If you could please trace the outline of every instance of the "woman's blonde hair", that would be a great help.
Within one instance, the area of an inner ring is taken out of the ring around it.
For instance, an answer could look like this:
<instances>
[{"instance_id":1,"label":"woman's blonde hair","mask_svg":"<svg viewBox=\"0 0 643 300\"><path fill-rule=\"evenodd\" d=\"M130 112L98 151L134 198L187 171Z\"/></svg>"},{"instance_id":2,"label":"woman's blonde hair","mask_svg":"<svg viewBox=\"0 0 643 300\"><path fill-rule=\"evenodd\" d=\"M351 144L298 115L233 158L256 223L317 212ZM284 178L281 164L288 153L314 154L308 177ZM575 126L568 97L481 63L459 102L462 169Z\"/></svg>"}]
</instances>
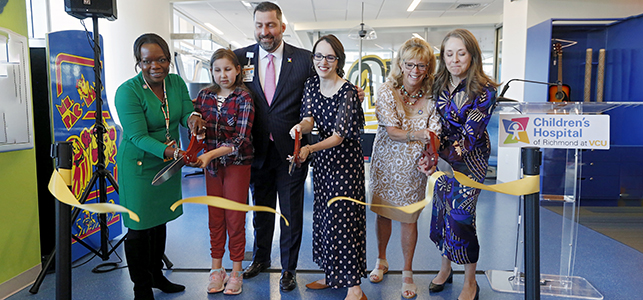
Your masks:
<instances>
[{"instance_id":1,"label":"woman's blonde hair","mask_svg":"<svg viewBox=\"0 0 643 300\"><path fill-rule=\"evenodd\" d=\"M436 60L432 48L425 40L414 37L404 42L397 52L397 56L392 61L391 66L391 70L387 79L393 83L393 87L397 88L403 85L403 67L404 61L415 59L422 60L427 62L426 76L424 77L421 89L430 95L431 88L434 80L434 73L436 65Z\"/></svg>"}]
</instances>

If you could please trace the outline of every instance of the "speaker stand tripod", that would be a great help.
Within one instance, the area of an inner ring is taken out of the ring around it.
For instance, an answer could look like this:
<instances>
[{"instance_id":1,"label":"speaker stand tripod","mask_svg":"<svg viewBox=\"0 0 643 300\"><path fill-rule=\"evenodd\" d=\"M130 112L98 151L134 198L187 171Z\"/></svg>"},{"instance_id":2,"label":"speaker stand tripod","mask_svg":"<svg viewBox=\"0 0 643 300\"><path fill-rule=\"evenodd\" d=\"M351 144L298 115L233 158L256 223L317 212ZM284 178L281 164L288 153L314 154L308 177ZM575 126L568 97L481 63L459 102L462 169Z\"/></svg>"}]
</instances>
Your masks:
<instances>
[{"instance_id":1,"label":"speaker stand tripod","mask_svg":"<svg viewBox=\"0 0 643 300\"><path fill-rule=\"evenodd\" d=\"M124 237L108 250L108 235L107 216L99 213L100 235L100 249L97 250L70 232L71 222L77 218L82 209L75 208L71 210L69 206L58 201L56 209L56 246L49 255L38 277L29 291L33 294L37 293L51 263L56 257L56 299L71 299L71 242L72 238L102 259L104 261L108 260L110 256L127 237ZM99 192L98 203L107 203L107 180L111 183L115 192L119 192L118 184L106 166L105 161L105 147L103 138L106 132L103 120L102 105L102 90L100 56L100 38L98 30L98 16L92 16L93 24L93 35L94 67L96 99L95 123L93 132L97 147L97 163L91 178L79 201L82 205L86 202L92 191L92 187L97 183ZM58 159L57 168L62 169L68 168L71 173L73 150L70 142L62 142L52 145L52 157ZM164 255L163 260L168 269L172 268L172 264Z\"/></svg>"}]
</instances>

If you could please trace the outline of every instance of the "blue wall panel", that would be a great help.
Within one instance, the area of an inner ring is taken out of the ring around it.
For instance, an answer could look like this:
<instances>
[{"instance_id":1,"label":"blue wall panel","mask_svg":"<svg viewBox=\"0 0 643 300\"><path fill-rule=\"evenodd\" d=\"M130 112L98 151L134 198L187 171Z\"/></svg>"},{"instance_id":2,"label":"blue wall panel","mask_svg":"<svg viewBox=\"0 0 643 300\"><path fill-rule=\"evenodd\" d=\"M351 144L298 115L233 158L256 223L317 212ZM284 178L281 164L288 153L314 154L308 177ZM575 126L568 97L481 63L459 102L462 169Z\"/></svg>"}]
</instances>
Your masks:
<instances>
[{"instance_id":1,"label":"blue wall panel","mask_svg":"<svg viewBox=\"0 0 643 300\"><path fill-rule=\"evenodd\" d=\"M590 99L595 102L596 96L596 73L598 61L598 50L605 47L605 28L602 26L598 28L594 27L576 26L555 26L553 29L552 38L556 39L560 39L577 42L572 46L566 47L562 49L563 65L563 83L570 85L570 101L583 101L584 93L584 78L585 74L586 48L592 48L593 64L592 73L591 94ZM557 72L559 66L553 64L554 56L549 63L549 82L556 82L558 79ZM569 44L562 42L563 46Z\"/></svg>"},{"instance_id":2,"label":"blue wall panel","mask_svg":"<svg viewBox=\"0 0 643 300\"><path fill-rule=\"evenodd\" d=\"M544 82L548 81L549 64L551 51L552 25L552 19L546 21L528 28L527 32L526 51L525 74L524 79ZM524 101L529 102L543 102L547 101L547 95L548 87L544 85L524 83Z\"/></svg>"},{"instance_id":3,"label":"blue wall panel","mask_svg":"<svg viewBox=\"0 0 643 300\"><path fill-rule=\"evenodd\" d=\"M571 86L571 101L583 101L586 57L586 48L593 49L592 60L591 101L596 101L596 80L599 49L606 49L606 57L604 91L604 102L643 102L643 27L643 14L606 25L566 25L556 24L555 20L549 22L551 30L551 38L574 41L575 45L563 49L563 82ZM617 199L640 199L643 195L643 190L640 186L643 175L638 171L643 163L643 130L640 125L643 114L643 106L623 106L606 112L610 115L610 129L611 149L607 151L597 151L592 155L584 153L582 159L587 167L583 169L580 180L581 198L585 199L584 205L618 205ZM553 53L551 39L544 39L547 22L529 28L527 40L528 46L525 78L553 82L557 80L557 66L553 64L553 56L548 59L547 63L542 63L543 52L546 46L549 55ZM542 193L560 194L563 188L558 184L560 169L565 164L556 159L555 150L545 148L546 155L542 167ZM525 94L531 88L525 84ZM541 74L546 74L546 79L540 79ZM614 171L609 174L605 170ZM526 96L525 100L532 99Z\"/></svg>"},{"instance_id":4,"label":"blue wall panel","mask_svg":"<svg viewBox=\"0 0 643 300\"><path fill-rule=\"evenodd\" d=\"M607 93L605 100L622 101L643 101L643 72L640 71L643 69L643 15L631 17L613 25L609 26L608 31L606 45L608 61L613 60L614 64L608 64L606 71L606 77L615 87L613 95ZM613 97L607 99L608 95Z\"/></svg>"}]
</instances>

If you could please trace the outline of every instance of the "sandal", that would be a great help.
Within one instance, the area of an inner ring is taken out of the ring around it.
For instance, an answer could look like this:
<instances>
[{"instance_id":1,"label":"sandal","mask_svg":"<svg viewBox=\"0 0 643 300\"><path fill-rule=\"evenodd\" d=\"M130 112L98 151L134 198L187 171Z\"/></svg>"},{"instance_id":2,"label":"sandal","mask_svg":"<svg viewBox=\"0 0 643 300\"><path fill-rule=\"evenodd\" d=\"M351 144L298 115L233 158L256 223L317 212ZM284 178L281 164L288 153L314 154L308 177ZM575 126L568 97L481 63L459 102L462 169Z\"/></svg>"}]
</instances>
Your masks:
<instances>
[{"instance_id":1,"label":"sandal","mask_svg":"<svg viewBox=\"0 0 643 300\"><path fill-rule=\"evenodd\" d=\"M416 297L417 286L413 283L406 283L404 282L404 278L413 278L413 271L403 271L402 274L402 281L403 279L402 288L402 297L409 299Z\"/></svg>"},{"instance_id":2,"label":"sandal","mask_svg":"<svg viewBox=\"0 0 643 300\"><path fill-rule=\"evenodd\" d=\"M382 281L383 279L383 275L387 273L389 268L388 263L386 259L381 259L377 258L376 265L374 269L370 272L369 276L369 280L373 283L378 283ZM377 267L380 266L384 268L382 269Z\"/></svg>"},{"instance_id":3,"label":"sandal","mask_svg":"<svg viewBox=\"0 0 643 300\"><path fill-rule=\"evenodd\" d=\"M232 271L231 274L232 275L229 280L227 284L225 289L224 294L229 295L237 295L241 293L242 291L243 279L242 275L242 271Z\"/></svg>"},{"instance_id":4,"label":"sandal","mask_svg":"<svg viewBox=\"0 0 643 300\"><path fill-rule=\"evenodd\" d=\"M216 293L220 292L224 290L224 286L227 282L229 280L229 276L227 275L225 269L223 268L219 268L221 269L215 269L211 270L209 278L209 283L207 287L207 292L210 293Z\"/></svg>"}]
</instances>

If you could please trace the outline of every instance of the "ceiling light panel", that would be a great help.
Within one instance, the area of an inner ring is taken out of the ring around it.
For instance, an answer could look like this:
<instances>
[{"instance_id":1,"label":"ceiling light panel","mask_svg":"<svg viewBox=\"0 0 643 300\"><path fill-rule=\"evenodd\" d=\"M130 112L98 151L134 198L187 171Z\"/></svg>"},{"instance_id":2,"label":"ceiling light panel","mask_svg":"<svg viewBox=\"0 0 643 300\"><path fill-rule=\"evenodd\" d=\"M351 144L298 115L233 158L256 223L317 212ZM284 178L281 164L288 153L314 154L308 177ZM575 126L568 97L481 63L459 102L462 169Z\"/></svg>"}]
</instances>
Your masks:
<instances>
[{"instance_id":1,"label":"ceiling light panel","mask_svg":"<svg viewBox=\"0 0 643 300\"><path fill-rule=\"evenodd\" d=\"M414 11L419 4L420 4L421 0L413 0L407 9L408 12L410 12Z\"/></svg>"},{"instance_id":2,"label":"ceiling light panel","mask_svg":"<svg viewBox=\"0 0 643 300\"><path fill-rule=\"evenodd\" d=\"M206 27L207 27L212 30L217 34L222 35L224 35L223 31L222 31L210 23L206 22L207 23L204 23Z\"/></svg>"}]
</instances>

